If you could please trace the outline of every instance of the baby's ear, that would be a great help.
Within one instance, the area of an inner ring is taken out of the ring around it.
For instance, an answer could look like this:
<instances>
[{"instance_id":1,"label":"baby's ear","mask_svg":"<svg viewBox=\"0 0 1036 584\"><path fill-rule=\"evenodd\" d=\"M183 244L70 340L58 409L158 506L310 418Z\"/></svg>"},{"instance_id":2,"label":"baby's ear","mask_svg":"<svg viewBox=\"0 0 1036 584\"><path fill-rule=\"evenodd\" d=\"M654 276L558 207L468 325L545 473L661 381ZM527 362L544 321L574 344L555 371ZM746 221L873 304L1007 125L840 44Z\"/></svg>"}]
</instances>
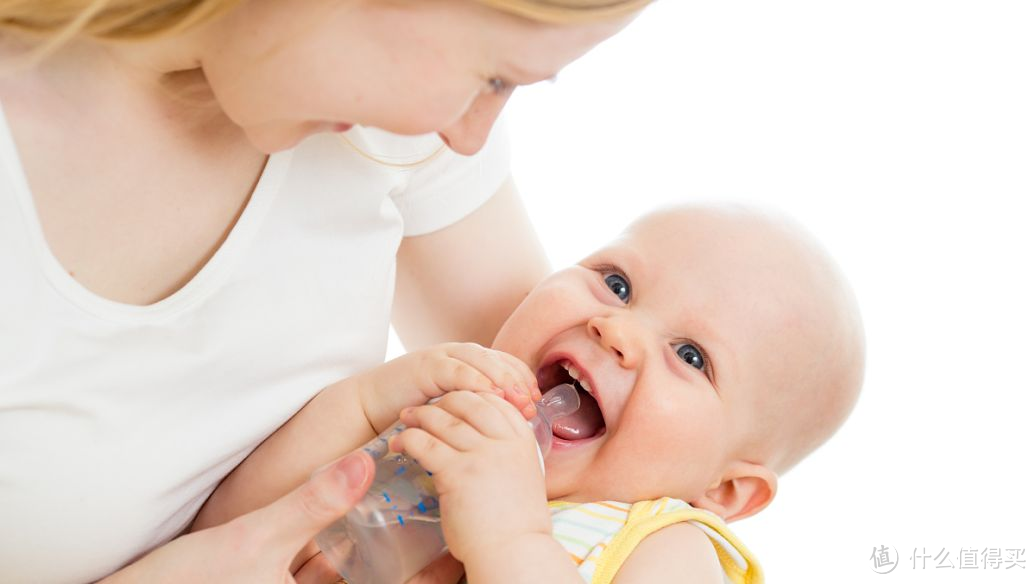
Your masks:
<instances>
[{"instance_id":1,"label":"baby's ear","mask_svg":"<svg viewBox=\"0 0 1036 584\"><path fill-rule=\"evenodd\" d=\"M758 464L738 461L730 466L721 481L700 497L688 502L693 506L713 512L728 522L748 517L764 509L772 500L776 493L777 477L769 468Z\"/></svg>"}]
</instances>

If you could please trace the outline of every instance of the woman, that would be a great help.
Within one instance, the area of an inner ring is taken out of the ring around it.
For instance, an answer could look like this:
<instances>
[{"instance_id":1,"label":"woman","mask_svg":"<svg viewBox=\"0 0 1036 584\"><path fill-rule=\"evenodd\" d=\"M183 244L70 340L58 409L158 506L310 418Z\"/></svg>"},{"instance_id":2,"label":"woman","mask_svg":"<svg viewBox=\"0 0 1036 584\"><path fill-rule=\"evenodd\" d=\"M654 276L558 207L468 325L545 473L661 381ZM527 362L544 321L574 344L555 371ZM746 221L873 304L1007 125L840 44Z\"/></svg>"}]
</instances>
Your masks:
<instances>
[{"instance_id":1,"label":"woman","mask_svg":"<svg viewBox=\"0 0 1036 584\"><path fill-rule=\"evenodd\" d=\"M0 0L0 31L5 75L0 80L0 269L6 284L0 294L0 575L4 581L82 581L102 578L181 533L221 478L321 388L382 360L390 315L408 349L450 339L489 342L500 323L548 267L509 179L503 139L489 130L514 87L547 78L620 28L649 0L37 0ZM312 485L257 515L173 542L115 576L124 579L198 579L184 571L208 565L225 580L248 554L210 555L227 547L288 560L302 547L297 534L320 529L311 517L302 530L275 509L296 509ZM273 567L245 564L250 578L284 581L287 563ZM275 533L294 533L274 549Z\"/></svg>"}]
</instances>

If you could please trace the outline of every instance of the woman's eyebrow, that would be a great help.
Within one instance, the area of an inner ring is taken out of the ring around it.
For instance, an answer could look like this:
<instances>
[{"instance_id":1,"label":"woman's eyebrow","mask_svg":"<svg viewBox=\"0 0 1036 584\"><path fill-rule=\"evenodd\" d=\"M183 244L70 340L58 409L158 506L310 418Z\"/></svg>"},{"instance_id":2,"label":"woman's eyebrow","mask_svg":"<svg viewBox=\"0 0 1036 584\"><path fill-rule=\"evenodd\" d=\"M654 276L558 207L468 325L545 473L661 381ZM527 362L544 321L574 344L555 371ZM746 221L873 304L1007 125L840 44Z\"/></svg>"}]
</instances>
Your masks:
<instances>
[{"instance_id":1,"label":"woman's eyebrow","mask_svg":"<svg viewBox=\"0 0 1036 584\"><path fill-rule=\"evenodd\" d=\"M505 72L511 75L516 83L523 85L529 85L543 81L548 81L553 82L557 80L558 72L545 74L527 70L520 66L513 64L508 64L504 66Z\"/></svg>"}]
</instances>

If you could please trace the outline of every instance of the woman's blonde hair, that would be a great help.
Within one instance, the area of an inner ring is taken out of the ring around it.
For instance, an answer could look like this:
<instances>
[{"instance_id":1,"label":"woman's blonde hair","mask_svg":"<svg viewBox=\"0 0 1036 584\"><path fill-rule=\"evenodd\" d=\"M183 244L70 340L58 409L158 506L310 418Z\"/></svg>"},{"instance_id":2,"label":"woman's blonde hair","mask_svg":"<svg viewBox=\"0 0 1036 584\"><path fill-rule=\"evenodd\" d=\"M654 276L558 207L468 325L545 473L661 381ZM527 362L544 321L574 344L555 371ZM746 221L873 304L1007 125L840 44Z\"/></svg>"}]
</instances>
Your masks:
<instances>
[{"instance_id":1,"label":"woman's blonde hair","mask_svg":"<svg viewBox=\"0 0 1036 584\"><path fill-rule=\"evenodd\" d=\"M16 30L45 38L48 44L57 44L76 36L107 40L133 40L173 34L214 18L239 4L243 0L0 0L0 30ZM495 9L537 21L560 24L577 23L621 17L638 11L653 0L472 0Z\"/></svg>"}]
</instances>

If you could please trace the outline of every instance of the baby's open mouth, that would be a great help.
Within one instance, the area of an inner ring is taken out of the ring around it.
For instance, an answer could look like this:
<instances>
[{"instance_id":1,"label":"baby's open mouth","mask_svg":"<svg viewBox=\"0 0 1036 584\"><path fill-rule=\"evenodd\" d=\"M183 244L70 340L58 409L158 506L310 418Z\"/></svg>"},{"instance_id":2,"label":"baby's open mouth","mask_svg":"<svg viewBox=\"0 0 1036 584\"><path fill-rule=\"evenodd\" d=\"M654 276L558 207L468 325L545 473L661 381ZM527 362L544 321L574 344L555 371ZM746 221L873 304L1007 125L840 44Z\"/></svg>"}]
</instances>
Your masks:
<instances>
[{"instance_id":1,"label":"baby's open mouth","mask_svg":"<svg viewBox=\"0 0 1036 584\"><path fill-rule=\"evenodd\" d=\"M568 441L578 441L594 438L604 433L606 426L602 413L595 397L580 382L579 377L584 376L573 364L564 359L541 367L537 374L537 382L544 391L559 384L568 383L573 384L579 393L580 401L580 407L575 413L556 420L551 428L557 438Z\"/></svg>"}]
</instances>

